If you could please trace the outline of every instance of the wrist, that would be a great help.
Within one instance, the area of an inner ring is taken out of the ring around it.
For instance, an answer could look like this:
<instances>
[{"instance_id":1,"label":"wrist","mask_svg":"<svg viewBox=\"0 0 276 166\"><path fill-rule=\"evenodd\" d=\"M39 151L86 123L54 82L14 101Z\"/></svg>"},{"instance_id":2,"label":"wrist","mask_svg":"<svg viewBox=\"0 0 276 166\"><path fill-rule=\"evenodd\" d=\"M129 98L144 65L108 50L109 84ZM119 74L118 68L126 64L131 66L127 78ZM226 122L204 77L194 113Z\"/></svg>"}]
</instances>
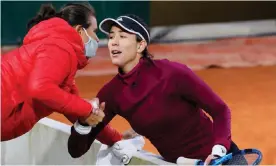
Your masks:
<instances>
[{"instance_id":1,"label":"wrist","mask_svg":"<svg viewBox=\"0 0 276 166\"><path fill-rule=\"evenodd\" d=\"M88 124L84 121L80 119L78 121L79 125L84 126L89 126L89 124Z\"/></svg>"},{"instance_id":2,"label":"wrist","mask_svg":"<svg viewBox=\"0 0 276 166\"><path fill-rule=\"evenodd\" d=\"M227 152L227 150L224 146L220 145L214 145L212 149L212 155L215 155L221 157L225 156Z\"/></svg>"},{"instance_id":3,"label":"wrist","mask_svg":"<svg viewBox=\"0 0 276 166\"><path fill-rule=\"evenodd\" d=\"M79 121L78 119L74 124L73 126L74 126L75 131L81 135L85 135L90 133L92 128L92 127L88 125L88 127L86 124L82 125Z\"/></svg>"}]
</instances>

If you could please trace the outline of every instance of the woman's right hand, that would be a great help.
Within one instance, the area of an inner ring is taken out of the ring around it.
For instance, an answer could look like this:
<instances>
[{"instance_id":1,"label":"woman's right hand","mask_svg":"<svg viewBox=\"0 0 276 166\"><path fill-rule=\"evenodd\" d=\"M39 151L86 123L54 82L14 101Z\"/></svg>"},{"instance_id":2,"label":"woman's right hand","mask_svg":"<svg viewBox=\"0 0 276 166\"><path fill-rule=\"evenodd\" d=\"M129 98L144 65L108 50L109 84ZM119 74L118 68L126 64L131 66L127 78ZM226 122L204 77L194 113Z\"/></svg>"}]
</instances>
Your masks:
<instances>
[{"instance_id":1,"label":"woman's right hand","mask_svg":"<svg viewBox=\"0 0 276 166\"><path fill-rule=\"evenodd\" d=\"M99 106L99 99L97 98L95 98L90 101L89 101L93 108L92 112L91 113L88 117L84 118L82 118L81 117L80 122L84 124L88 124L90 126L95 126L99 123L102 122L103 119L105 115L103 111L104 111L105 107L105 102L102 102Z\"/></svg>"}]
</instances>

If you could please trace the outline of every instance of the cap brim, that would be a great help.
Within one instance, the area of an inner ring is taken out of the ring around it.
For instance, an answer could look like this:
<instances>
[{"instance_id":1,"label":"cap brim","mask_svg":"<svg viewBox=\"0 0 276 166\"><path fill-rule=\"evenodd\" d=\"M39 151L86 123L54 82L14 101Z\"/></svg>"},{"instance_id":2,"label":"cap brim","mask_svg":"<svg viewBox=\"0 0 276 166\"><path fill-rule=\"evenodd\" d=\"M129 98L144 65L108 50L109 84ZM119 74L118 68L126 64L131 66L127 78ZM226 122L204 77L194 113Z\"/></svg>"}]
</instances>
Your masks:
<instances>
[{"instance_id":1,"label":"cap brim","mask_svg":"<svg viewBox=\"0 0 276 166\"><path fill-rule=\"evenodd\" d=\"M99 25L99 29L104 33L108 35L113 25L116 25L125 30L128 32L135 34L139 34L138 33L132 30L131 30L124 25L118 21L114 19L110 18L107 18L103 20Z\"/></svg>"},{"instance_id":2,"label":"cap brim","mask_svg":"<svg viewBox=\"0 0 276 166\"><path fill-rule=\"evenodd\" d=\"M106 18L108 19L105 19L100 23L99 28L103 33L108 34L109 34L111 28L114 24L118 24L118 20L117 22L116 20L111 18Z\"/></svg>"}]
</instances>

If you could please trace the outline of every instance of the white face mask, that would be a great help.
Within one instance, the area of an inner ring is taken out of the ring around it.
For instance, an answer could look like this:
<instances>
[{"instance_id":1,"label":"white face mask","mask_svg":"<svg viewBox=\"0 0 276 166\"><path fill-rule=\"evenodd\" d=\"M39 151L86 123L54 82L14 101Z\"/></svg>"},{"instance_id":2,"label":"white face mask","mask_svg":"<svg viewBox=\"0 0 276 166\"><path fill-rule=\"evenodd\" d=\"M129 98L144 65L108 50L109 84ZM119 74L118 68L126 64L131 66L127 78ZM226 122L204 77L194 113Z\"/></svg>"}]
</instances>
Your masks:
<instances>
[{"instance_id":1,"label":"white face mask","mask_svg":"<svg viewBox=\"0 0 276 166\"><path fill-rule=\"evenodd\" d=\"M86 34L89 39L87 43L85 43L85 55L90 58L96 55L96 53L98 46L98 42L94 39L88 35L87 31L83 28Z\"/></svg>"}]
</instances>

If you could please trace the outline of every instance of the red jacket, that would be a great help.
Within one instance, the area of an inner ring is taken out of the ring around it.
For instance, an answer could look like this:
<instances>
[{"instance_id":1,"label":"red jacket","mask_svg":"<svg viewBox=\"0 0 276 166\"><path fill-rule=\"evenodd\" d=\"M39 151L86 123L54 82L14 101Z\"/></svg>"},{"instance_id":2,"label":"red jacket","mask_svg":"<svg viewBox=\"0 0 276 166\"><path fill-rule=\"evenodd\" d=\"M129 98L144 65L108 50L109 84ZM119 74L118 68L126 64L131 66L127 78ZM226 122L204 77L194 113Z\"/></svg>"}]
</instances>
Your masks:
<instances>
[{"instance_id":1,"label":"red jacket","mask_svg":"<svg viewBox=\"0 0 276 166\"><path fill-rule=\"evenodd\" d=\"M84 45L80 36L67 22L59 18L53 18L48 20L43 21L32 28L25 37L22 46L2 56L1 69L1 76L2 80L1 89L1 119L2 123L1 128L1 141L9 140L17 137L29 131L40 119L49 115L54 111L64 114L71 122L75 122L78 117L85 117L89 115L92 109L90 104L86 101L78 96L78 91L74 82L74 78L76 71L86 66L87 60L84 54ZM111 144L121 139L121 135L108 126L99 138L102 143ZM104 137L112 137L113 141L105 140Z\"/></svg>"}]
</instances>

